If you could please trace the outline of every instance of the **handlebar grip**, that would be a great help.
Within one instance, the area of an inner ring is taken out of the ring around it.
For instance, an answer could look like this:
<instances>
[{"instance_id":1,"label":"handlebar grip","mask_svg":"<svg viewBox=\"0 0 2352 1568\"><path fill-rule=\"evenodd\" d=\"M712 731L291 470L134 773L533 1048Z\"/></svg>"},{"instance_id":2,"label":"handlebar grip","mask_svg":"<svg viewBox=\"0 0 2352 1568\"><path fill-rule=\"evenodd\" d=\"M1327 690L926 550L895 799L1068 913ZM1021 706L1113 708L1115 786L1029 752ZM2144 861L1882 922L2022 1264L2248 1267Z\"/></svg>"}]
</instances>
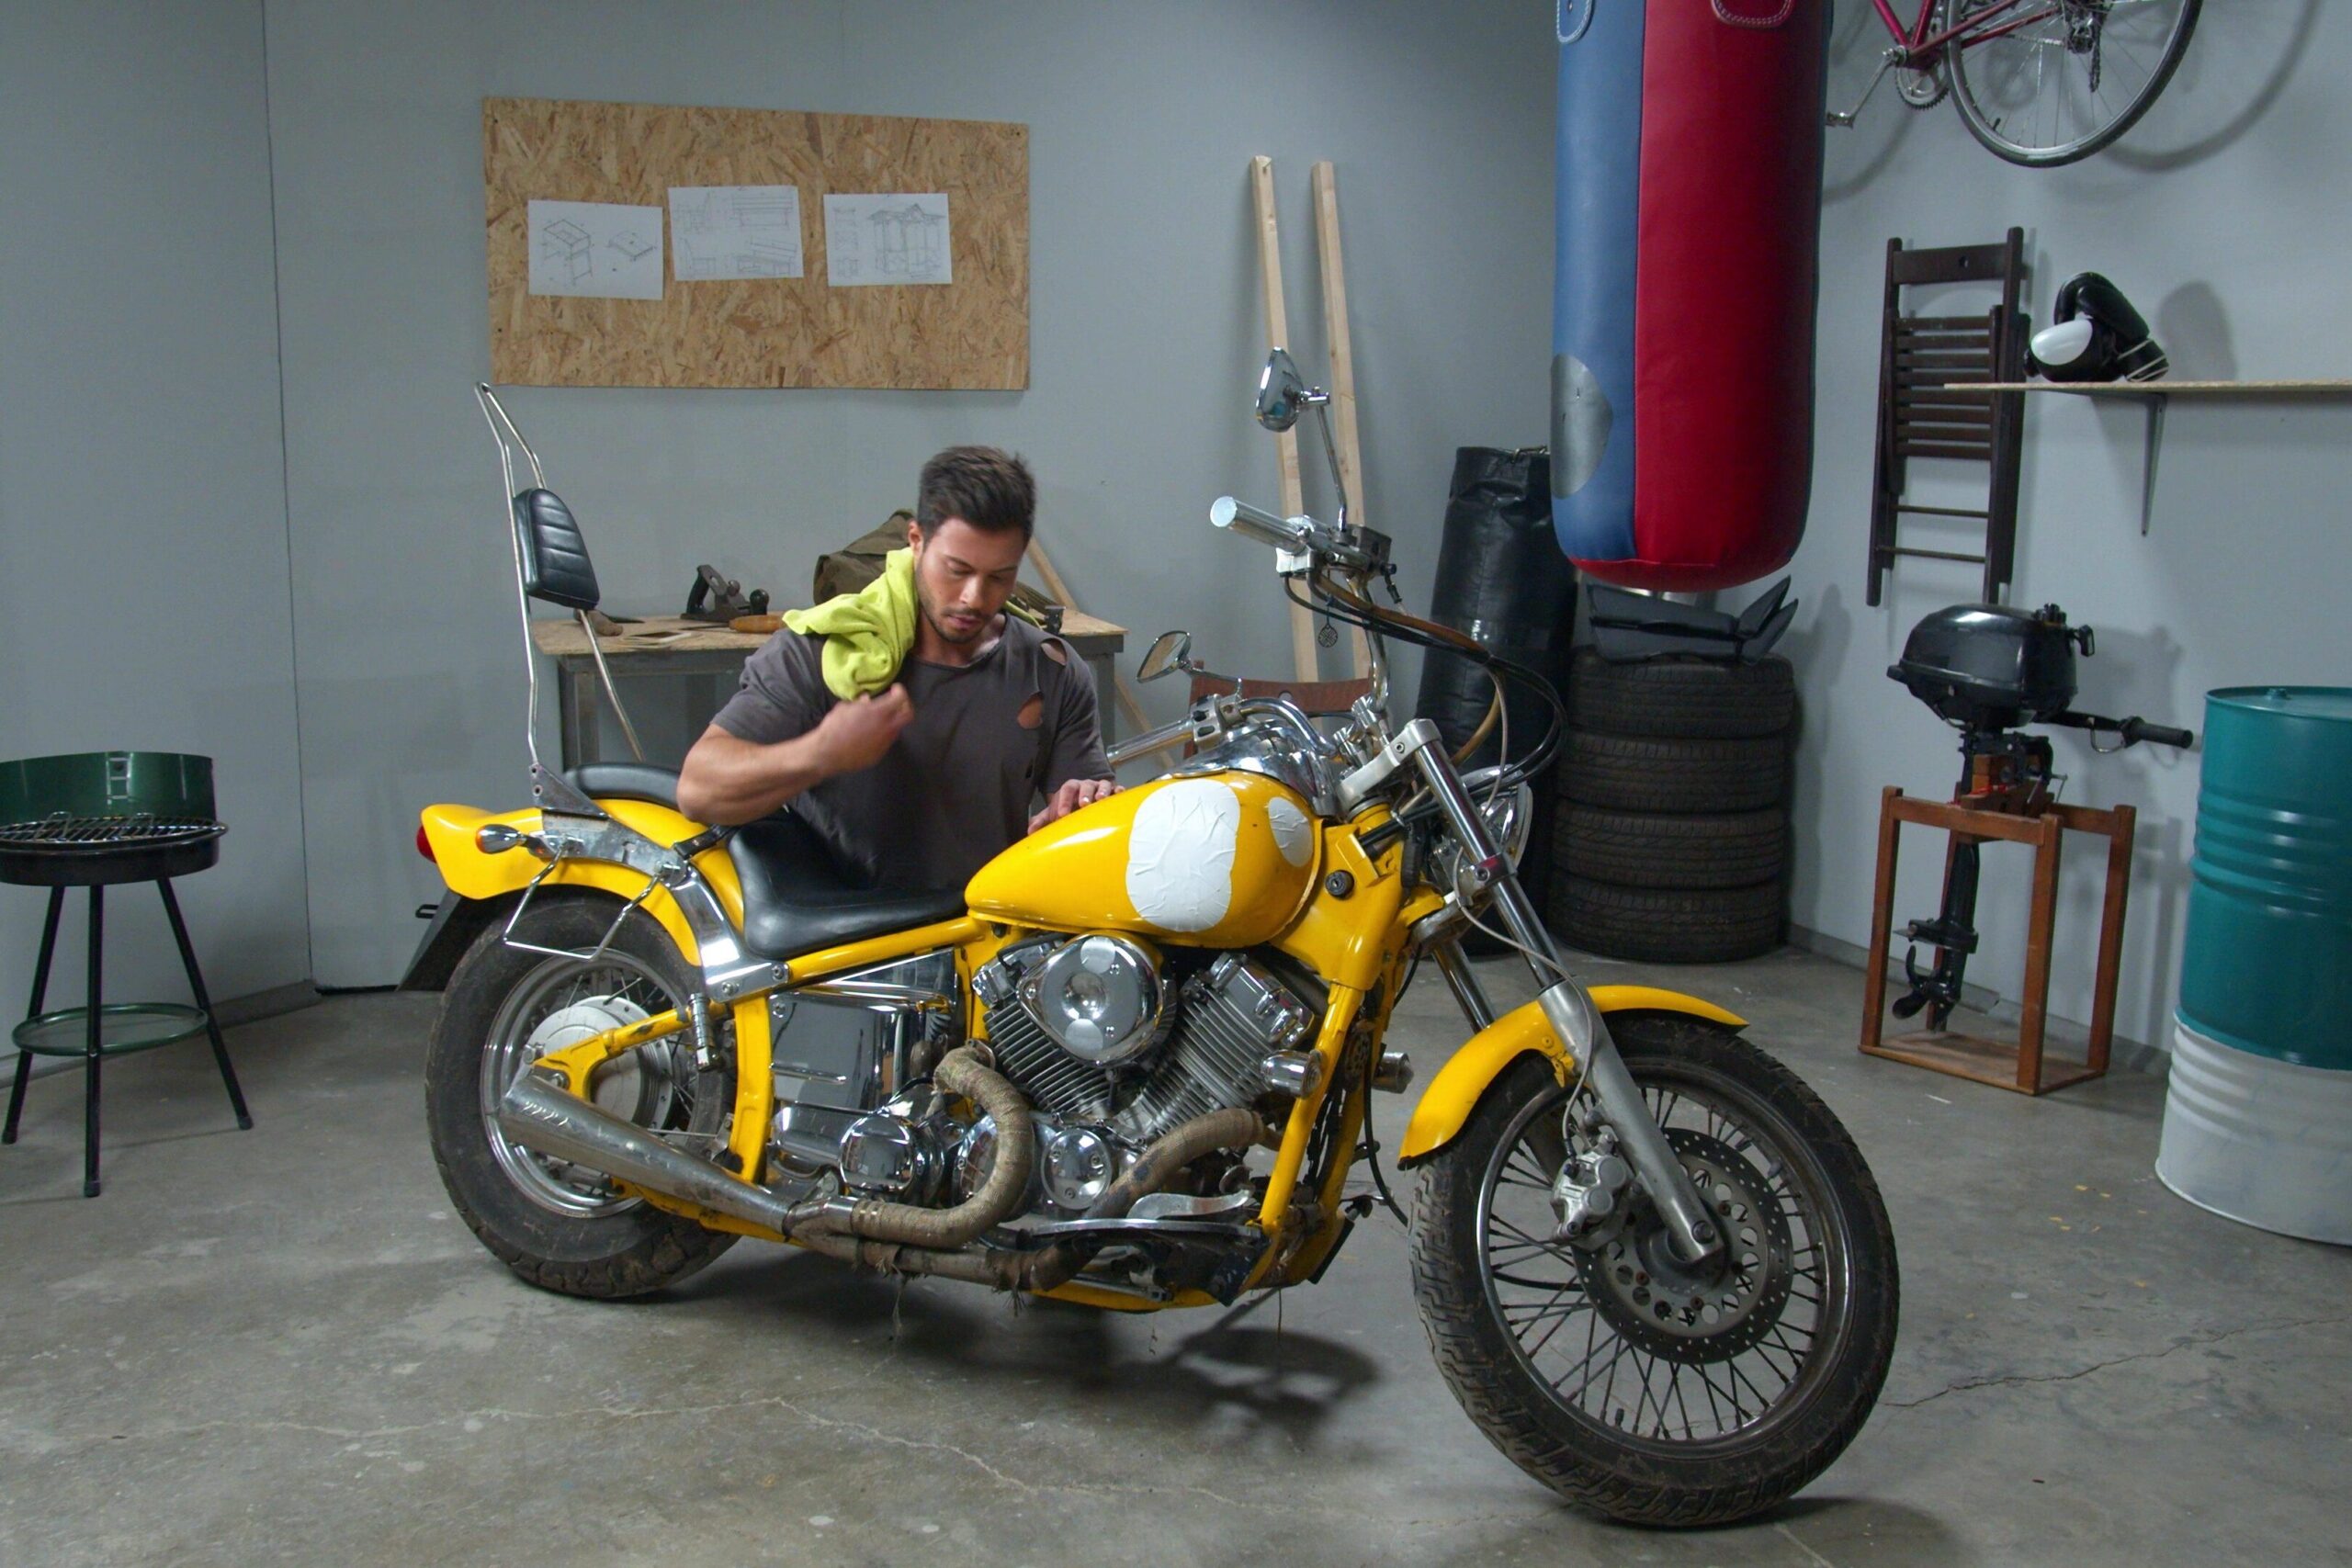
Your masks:
<instances>
[{"instance_id":1,"label":"handlebar grip","mask_svg":"<svg viewBox=\"0 0 2352 1568\"><path fill-rule=\"evenodd\" d=\"M2135 717L2126 721L2122 728L2122 734L2127 743L2145 741L2188 750L2195 745L2195 732L2186 729L2151 724Z\"/></svg>"},{"instance_id":2,"label":"handlebar grip","mask_svg":"<svg viewBox=\"0 0 2352 1568\"><path fill-rule=\"evenodd\" d=\"M1213 503L1208 515L1213 525L1279 549L1295 551L1304 546L1304 533L1283 518L1226 495Z\"/></svg>"}]
</instances>

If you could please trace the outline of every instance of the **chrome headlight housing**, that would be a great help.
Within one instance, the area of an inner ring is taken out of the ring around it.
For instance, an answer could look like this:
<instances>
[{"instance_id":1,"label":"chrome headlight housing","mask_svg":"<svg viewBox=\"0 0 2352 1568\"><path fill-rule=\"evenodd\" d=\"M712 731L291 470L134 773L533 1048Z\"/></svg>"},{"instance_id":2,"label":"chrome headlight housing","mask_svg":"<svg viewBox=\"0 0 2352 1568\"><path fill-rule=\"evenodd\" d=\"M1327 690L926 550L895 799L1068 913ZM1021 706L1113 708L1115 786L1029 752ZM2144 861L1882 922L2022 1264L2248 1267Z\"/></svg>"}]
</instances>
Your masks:
<instances>
[{"instance_id":1,"label":"chrome headlight housing","mask_svg":"<svg viewBox=\"0 0 2352 1568\"><path fill-rule=\"evenodd\" d=\"M1477 806L1488 833L1514 872L1518 868L1532 829L1534 803L1532 787L1524 783L1498 789L1494 783L1498 770L1489 768L1464 777L1464 787ZM1431 855L1432 884L1466 898L1472 890L1466 886L1465 874L1470 864L1467 848L1450 831L1443 836Z\"/></svg>"}]
</instances>

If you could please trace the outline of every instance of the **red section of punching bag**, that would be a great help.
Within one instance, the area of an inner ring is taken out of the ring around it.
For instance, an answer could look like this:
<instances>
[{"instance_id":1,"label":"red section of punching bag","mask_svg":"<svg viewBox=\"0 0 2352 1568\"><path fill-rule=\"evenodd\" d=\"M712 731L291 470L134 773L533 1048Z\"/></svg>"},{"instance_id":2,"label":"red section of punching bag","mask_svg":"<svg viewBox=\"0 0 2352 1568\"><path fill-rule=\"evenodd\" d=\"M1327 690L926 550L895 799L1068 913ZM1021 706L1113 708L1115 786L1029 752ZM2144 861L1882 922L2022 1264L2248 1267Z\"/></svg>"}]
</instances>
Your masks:
<instances>
[{"instance_id":1,"label":"red section of punching bag","mask_svg":"<svg viewBox=\"0 0 2352 1568\"><path fill-rule=\"evenodd\" d=\"M1826 18L1824 0L1652 0L1645 35L1634 347L1636 561L1589 563L1593 576L1668 592L1726 588L1755 580L1786 564L1795 551L1806 518L1812 466L1813 374Z\"/></svg>"}]
</instances>

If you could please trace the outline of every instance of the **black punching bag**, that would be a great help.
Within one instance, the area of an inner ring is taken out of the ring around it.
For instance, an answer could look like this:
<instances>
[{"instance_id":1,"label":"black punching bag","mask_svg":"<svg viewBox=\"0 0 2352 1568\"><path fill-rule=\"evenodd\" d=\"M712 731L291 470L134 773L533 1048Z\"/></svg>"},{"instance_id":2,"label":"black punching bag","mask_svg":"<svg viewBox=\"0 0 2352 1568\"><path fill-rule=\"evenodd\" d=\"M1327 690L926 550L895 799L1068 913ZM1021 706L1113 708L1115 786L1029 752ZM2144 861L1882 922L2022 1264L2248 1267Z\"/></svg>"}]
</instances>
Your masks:
<instances>
[{"instance_id":1,"label":"black punching bag","mask_svg":"<svg viewBox=\"0 0 2352 1568\"><path fill-rule=\"evenodd\" d=\"M1557 686L1563 682L1573 625L1577 572L1557 544L1552 518L1548 454L1543 448L1510 450L1465 446L1457 450L1431 605L1431 618L1468 634L1492 651L1535 671ZM1494 688L1483 668L1459 654L1432 650L1426 653L1416 714L1434 721L1449 748L1459 748L1475 732L1489 707ZM1546 780L1534 781L1536 818L1521 864L1522 882L1540 909L1548 875L1552 793ZM1513 756L1525 756L1542 737L1552 712L1538 694L1506 680L1510 740ZM1464 766L1484 766L1497 761L1502 729L1498 726Z\"/></svg>"}]
</instances>

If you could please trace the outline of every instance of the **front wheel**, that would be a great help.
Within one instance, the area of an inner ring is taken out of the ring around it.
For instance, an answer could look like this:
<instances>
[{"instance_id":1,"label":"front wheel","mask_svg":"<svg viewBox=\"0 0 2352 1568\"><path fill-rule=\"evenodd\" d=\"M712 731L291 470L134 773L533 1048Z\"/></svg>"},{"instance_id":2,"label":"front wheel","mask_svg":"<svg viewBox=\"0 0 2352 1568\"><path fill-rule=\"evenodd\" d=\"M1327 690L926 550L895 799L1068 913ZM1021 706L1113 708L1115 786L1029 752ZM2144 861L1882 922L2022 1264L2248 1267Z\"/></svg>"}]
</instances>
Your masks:
<instances>
[{"instance_id":1,"label":"front wheel","mask_svg":"<svg viewBox=\"0 0 2352 1568\"><path fill-rule=\"evenodd\" d=\"M1945 0L1943 20L1962 30L1946 49L1959 114L1979 141L2006 161L2032 167L2056 166L2080 160L2111 144L2147 112L2177 70L2196 25L2202 0L2035 0L2020 7L2009 0Z\"/></svg>"},{"instance_id":2,"label":"front wheel","mask_svg":"<svg viewBox=\"0 0 2352 1568\"><path fill-rule=\"evenodd\" d=\"M628 912L606 949L588 964L559 954L595 950L620 907L613 899L560 893L540 898L514 923L513 938L540 952L508 943L500 920L484 931L450 977L426 1057L426 1111L435 1163L456 1209L484 1246L525 1280L549 1290L594 1299L635 1295L679 1281L715 1259L736 1239L622 1194L600 1173L533 1152L512 1140L495 1121L506 1088L537 1056L594 1034L684 1006L696 979L660 924L639 910ZM590 1091L597 1105L649 1129L684 1135L698 1148L718 1145L732 1109L731 1070L697 1071L684 1041L673 1037L622 1054L591 1077Z\"/></svg>"},{"instance_id":3,"label":"front wheel","mask_svg":"<svg viewBox=\"0 0 2352 1568\"><path fill-rule=\"evenodd\" d=\"M1886 1375L1895 1338L1898 1294L1894 1240L1876 1184L1846 1129L1801 1079L1727 1029L1671 1014L1632 1014L1609 1021L1616 1043L1651 1112L1718 1218L1730 1247L1718 1266L1693 1271L1671 1256L1657 1213L1636 1198L1617 1227L1580 1246L1553 1241L1552 1179L1583 1135L1568 1114L1572 1100L1540 1057L1524 1056L1494 1083L1457 1138L1423 1172L1412 1227L1412 1272L1422 1317L1441 1370L1473 1420L1510 1460L1570 1500L1624 1522L1686 1527L1729 1522L1768 1508L1810 1482L1845 1449L1865 1421Z\"/></svg>"}]
</instances>

